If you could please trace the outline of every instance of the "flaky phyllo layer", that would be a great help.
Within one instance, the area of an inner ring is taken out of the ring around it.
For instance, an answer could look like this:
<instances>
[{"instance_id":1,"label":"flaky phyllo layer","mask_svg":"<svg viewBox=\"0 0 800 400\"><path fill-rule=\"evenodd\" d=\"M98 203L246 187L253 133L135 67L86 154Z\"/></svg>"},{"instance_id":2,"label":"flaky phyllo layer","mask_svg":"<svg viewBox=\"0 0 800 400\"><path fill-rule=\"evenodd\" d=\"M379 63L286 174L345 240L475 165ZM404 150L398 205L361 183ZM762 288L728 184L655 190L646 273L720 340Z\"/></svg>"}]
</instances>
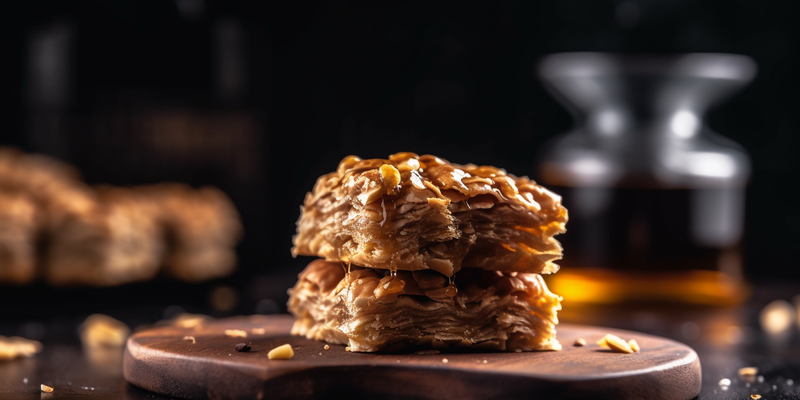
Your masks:
<instances>
[{"instance_id":1,"label":"flaky phyllo layer","mask_svg":"<svg viewBox=\"0 0 800 400\"><path fill-rule=\"evenodd\" d=\"M293 255L308 255L378 269L415 271L430 269L448 276L466 267L512 272L553 273L559 268L553 261L561 258L562 248L553 236L565 231L567 211L561 204L561 198L525 177L516 177L492 166L458 165L430 155L418 156L412 153L398 153L386 159L360 159L354 156L346 157L335 172L320 177L313 190L306 196L294 239Z\"/></svg>"},{"instance_id":2,"label":"flaky phyllo layer","mask_svg":"<svg viewBox=\"0 0 800 400\"><path fill-rule=\"evenodd\" d=\"M555 327L561 298L549 291L540 275L527 273L509 273L479 269L463 269L454 281L434 271L398 271L394 276L388 271L353 267L348 274L342 263L317 260L307 266L290 292L289 309L297 318L292 329L292 334L330 343L347 344L353 352L389 351L403 348L426 347L464 347L510 351L557 350L562 348L555 337Z\"/></svg>"}]
</instances>

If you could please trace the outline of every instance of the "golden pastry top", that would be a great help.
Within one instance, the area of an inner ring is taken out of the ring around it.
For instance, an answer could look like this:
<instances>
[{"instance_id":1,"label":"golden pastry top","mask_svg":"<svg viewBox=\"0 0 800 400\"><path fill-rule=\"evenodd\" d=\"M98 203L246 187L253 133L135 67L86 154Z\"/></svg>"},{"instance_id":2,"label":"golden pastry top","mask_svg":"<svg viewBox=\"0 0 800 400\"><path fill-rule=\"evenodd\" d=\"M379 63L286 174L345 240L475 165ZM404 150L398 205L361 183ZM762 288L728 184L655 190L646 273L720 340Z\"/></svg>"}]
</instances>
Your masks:
<instances>
[{"instance_id":1,"label":"golden pastry top","mask_svg":"<svg viewBox=\"0 0 800 400\"><path fill-rule=\"evenodd\" d=\"M561 197L526 177L517 177L508 173L503 169L492 166L468 164L462 165L453 163L432 155L419 155L409 152L401 152L389 156L388 159L362 159L353 155L343 158L336 171L325 175L318 179L310 198L306 200L307 204L341 186L363 206L380 199L385 195L398 195L404 189L415 189L429 192L429 201L440 202L445 205L466 200L464 208L488 208L497 202L510 202L520 204L530 211L537 213L546 213L558 220L556 226L551 227L553 231L563 231L567 218L567 211L561 204ZM494 200L487 199L480 195L490 195ZM474 204L469 199L478 198ZM492 204L485 204L487 200Z\"/></svg>"}]
</instances>

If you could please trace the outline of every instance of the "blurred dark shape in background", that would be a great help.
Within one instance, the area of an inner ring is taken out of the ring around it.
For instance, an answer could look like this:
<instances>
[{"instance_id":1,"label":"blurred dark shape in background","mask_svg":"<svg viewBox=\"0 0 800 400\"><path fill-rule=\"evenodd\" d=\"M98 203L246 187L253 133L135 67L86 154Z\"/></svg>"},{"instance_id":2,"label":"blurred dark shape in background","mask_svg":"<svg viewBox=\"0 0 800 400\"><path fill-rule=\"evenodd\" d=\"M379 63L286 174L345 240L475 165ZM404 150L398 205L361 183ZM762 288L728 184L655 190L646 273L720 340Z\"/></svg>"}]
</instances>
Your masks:
<instances>
[{"instance_id":1,"label":"blurred dark shape in background","mask_svg":"<svg viewBox=\"0 0 800 400\"><path fill-rule=\"evenodd\" d=\"M452 162L496 165L515 175L537 176L537 152L545 142L570 128L570 115L548 94L531 69L546 54L568 51L630 52L635 53L722 52L749 55L759 65L759 76L732 100L707 115L708 126L742 145L752 158L753 172L745 203L744 272L752 278L787 281L800 278L793 250L800 237L800 209L787 193L800 171L796 119L799 22L788 1L548 1L385 3L356 6L339 3L258 2L97 0L6 2L0 5L0 79L2 103L2 144L55 157L76 167L89 184L140 185L168 181L217 186L230 197L241 214L246 235L237 249L240 262L234 275L198 285L155 282L127 285L110 291L1 288L0 304L19 299L20 308L0 307L0 317L24 320L28 314L45 315L54 298L64 299L60 307L98 305L90 312L106 312L120 306L135 307L145 321L160 318L169 306L217 315L285 310L286 291L309 259L292 259L289 249L303 198L320 175L332 171L344 156L354 154L364 158L384 157L399 151L434 154ZM240 292L235 306L213 312L208 301L222 286Z\"/></svg>"}]
</instances>

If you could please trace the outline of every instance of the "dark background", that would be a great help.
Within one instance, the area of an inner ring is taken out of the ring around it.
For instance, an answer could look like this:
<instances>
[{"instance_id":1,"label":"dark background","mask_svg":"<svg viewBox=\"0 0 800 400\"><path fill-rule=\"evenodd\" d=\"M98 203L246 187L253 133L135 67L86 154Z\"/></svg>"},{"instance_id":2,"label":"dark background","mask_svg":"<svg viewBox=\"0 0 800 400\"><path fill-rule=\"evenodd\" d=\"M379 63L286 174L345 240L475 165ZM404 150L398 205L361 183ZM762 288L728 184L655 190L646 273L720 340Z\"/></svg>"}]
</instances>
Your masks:
<instances>
[{"instance_id":1,"label":"dark background","mask_svg":"<svg viewBox=\"0 0 800 400\"><path fill-rule=\"evenodd\" d=\"M572 126L570 116L542 87L532 68L544 54L567 51L662 52L724 52L750 55L760 68L753 83L707 116L710 127L745 146L755 169L748 190L745 270L750 280L798 281L797 245L800 241L800 208L794 195L800 169L797 134L800 17L789 1L616 1L594 0L468 2L232 2L196 0L156 1L107 1L0 2L0 144L51 155L77 166L88 184L130 185L172 181L218 186L231 196L241 213L245 228L238 271L229 278L196 285L154 281L111 289L51 289L38 284L30 288L0 288L0 316L22 319L29 309L8 307L13 296L26 296L40 306L34 312L61 312L71 304L94 302L96 311L139 303L145 320L167 315L166 304L188 311L205 311L207 292L219 285L232 285L242 296L234 314L283 310L287 291L308 259L293 259L289 252L300 205L318 176L334 170L342 158L353 153L363 158L384 157L399 151L434 154L456 163L490 164L536 179L536 152L544 142Z\"/></svg>"}]
</instances>

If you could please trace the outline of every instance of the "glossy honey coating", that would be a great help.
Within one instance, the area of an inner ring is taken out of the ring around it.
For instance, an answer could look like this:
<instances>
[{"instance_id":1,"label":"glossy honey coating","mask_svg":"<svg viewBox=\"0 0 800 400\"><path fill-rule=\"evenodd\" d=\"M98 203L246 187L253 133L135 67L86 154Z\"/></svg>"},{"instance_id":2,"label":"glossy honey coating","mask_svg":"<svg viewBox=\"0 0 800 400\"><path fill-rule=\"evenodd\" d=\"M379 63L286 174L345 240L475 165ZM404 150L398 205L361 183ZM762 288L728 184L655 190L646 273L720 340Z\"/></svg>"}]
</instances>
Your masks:
<instances>
[{"instance_id":1,"label":"glossy honey coating","mask_svg":"<svg viewBox=\"0 0 800 400\"><path fill-rule=\"evenodd\" d=\"M464 267L475 267L495 270L540 273L553 273L559 268L553 261L561 258L562 248L553 236L565 231L567 211L561 204L560 197L525 177L517 177L493 166L459 165L432 155L421 155L406 152L392 155L385 159L362 159L351 155L342 160L336 171L320 177L311 192L306 196L293 240L293 255L309 255L371 268L395 270L418 270L431 269L449 276Z\"/></svg>"}]
</instances>

